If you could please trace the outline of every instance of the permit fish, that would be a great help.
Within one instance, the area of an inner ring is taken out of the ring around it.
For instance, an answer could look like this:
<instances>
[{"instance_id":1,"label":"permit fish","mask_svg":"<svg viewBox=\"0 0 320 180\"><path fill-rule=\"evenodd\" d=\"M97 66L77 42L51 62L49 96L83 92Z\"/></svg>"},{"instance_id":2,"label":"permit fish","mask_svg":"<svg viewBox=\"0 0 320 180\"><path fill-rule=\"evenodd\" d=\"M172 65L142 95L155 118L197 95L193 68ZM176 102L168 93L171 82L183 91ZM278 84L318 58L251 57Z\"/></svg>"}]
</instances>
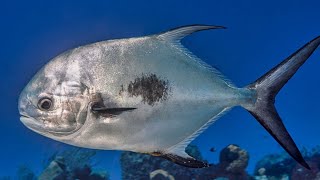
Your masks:
<instances>
[{"instance_id":1,"label":"permit fish","mask_svg":"<svg viewBox=\"0 0 320 180\"><path fill-rule=\"evenodd\" d=\"M221 26L201 25L191 25L177 28L161 33L140 37L102 41L82 46L67 51L49 61L33 78L20 94L19 103L20 120L25 126L42 135L61 142L80 147L105 150L120 150L144 153L162 157L180 165L193 168L209 167L208 163L195 159L185 152L186 146L225 113L233 107L240 106L247 110L297 162L306 168L310 169L293 140L286 129L274 105L276 96L280 90L316 49L320 43L320 37L315 38L254 82L244 87L237 87L217 70L199 59L181 44L181 39L197 31L216 29L225 29Z\"/></svg>"}]
</instances>

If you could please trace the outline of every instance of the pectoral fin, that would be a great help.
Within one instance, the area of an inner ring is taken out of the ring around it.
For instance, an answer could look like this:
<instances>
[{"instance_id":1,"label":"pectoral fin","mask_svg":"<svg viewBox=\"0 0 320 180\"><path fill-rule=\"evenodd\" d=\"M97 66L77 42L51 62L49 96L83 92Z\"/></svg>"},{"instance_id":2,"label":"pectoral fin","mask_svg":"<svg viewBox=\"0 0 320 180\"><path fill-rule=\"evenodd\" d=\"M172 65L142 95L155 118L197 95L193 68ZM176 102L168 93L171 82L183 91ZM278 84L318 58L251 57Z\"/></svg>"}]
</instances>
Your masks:
<instances>
[{"instance_id":1,"label":"pectoral fin","mask_svg":"<svg viewBox=\"0 0 320 180\"><path fill-rule=\"evenodd\" d=\"M103 105L96 103L98 104L94 104L91 109L93 112L101 114L103 116L115 116L120 114L126 111L131 111L137 109L135 108L129 108L119 107L115 107L109 108L111 107L106 107Z\"/></svg>"}]
</instances>

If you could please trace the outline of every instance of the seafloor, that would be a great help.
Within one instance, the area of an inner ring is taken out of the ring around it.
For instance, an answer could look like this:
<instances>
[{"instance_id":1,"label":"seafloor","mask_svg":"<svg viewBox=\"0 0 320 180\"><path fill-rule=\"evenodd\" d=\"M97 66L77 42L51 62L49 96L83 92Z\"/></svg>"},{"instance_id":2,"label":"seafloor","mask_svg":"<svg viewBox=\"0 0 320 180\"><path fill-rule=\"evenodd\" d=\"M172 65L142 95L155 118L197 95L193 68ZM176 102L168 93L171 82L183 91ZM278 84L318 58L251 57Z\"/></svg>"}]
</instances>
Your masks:
<instances>
[{"instance_id":1,"label":"seafloor","mask_svg":"<svg viewBox=\"0 0 320 180\"><path fill-rule=\"evenodd\" d=\"M211 180L215 179L222 180L276 180L280 179L283 180L287 179L298 180L320 180L320 147L316 147L310 151L303 150L303 154L312 170L307 170L298 164L290 157L286 153L278 154L271 154L266 156L256 163L254 174L248 174L246 170L249 160L249 153L245 150L236 145L231 144L223 149L220 153L219 163L213 165L207 168L198 169L186 168L163 159L159 157L154 157L149 155L130 152L123 152L120 159L122 179L135 180L153 179L154 180L166 179L171 180L178 179L189 180ZM20 166L15 177L1 177L2 180L12 179L27 180L72 180L76 179L83 180L105 180L109 179L108 170L97 170L92 160L97 152L93 150L75 148L59 152L52 155L45 163L43 171L39 174L35 174L28 166ZM196 146L191 145L186 148L186 152L199 160L207 161L202 157L200 152ZM215 151L214 147L211 151Z\"/></svg>"}]
</instances>

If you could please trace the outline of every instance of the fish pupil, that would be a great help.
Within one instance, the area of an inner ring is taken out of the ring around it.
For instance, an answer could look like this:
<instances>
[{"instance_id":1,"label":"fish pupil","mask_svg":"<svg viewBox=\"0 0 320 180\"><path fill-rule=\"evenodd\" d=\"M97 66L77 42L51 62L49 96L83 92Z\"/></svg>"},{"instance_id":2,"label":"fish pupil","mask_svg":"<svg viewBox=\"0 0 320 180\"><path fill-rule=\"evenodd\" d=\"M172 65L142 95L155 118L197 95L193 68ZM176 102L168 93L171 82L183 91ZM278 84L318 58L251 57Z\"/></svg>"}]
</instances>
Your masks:
<instances>
[{"instance_id":1,"label":"fish pupil","mask_svg":"<svg viewBox=\"0 0 320 180\"><path fill-rule=\"evenodd\" d=\"M51 105L51 103L47 101L46 101L42 104L42 108L45 109L49 109Z\"/></svg>"},{"instance_id":2,"label":"fish pupil","mask_svg":"<svg viewBox=\"0 0 320 180\"><path fill-rule=\"evenodd\" d=\"M50 109L52 105L52 101L50 99L46 98L42 99L41 98L39 105L40 105L40 109L45 110L49 110Z\"/></svg>"}]
</instances>

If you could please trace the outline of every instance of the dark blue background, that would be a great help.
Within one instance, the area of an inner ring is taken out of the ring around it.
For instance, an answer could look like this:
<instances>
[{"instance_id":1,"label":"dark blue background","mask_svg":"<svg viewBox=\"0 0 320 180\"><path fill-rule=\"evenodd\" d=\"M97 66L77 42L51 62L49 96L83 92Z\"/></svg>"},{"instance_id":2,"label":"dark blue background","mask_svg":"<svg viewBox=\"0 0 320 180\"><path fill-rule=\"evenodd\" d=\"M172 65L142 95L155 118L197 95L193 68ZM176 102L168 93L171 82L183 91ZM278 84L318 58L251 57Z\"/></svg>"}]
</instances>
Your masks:
<instances>
[{"instance_id":1,"label":"dark blue background","mask_svg":"<svg viewBox=\"0 0 320 180\"><path fill-rule=\"evenodd\" d=\"M45 63L65 50L96 41L111 39L145 35L155 33L179 26L190 24L210 24L227 26L228 30L216 30L197 33L185 39L184 44L200 58L219 69L238 86L244 86L253 81L296 50L305 43L320 34L320 0L253 1L182 0L140 1L101 0L83 1L11 1L5 0L0 2L0 45L0 74L1 84L0 92L1 96L0 111L1 116L0 137L0 176L7 175L14 175L19 164L26 164L38 172L42 167L42 161L53 152L64 147L61 143L48 139L30 131L20 123L17 107L17 100L20 92L30 79ZM320 96L319 92L320 84L320 54L318 49L310 59L279 94L276 104L285 124L300 148L305 147L310 148L319 144L320 110ZM283 151L280 147L246 111L240 108L235 108L193 142L200 146L203 155L213 163L217 161L218 154L209 152L212 146L219 150L230 143L236 143L250 152L250 172L253 168L256 160L269 153ZM118 157L120 152L112 151L103 151L97 156L101 167L109 170L112 180L120 177Z\"/></svg>"}]
</instances>

